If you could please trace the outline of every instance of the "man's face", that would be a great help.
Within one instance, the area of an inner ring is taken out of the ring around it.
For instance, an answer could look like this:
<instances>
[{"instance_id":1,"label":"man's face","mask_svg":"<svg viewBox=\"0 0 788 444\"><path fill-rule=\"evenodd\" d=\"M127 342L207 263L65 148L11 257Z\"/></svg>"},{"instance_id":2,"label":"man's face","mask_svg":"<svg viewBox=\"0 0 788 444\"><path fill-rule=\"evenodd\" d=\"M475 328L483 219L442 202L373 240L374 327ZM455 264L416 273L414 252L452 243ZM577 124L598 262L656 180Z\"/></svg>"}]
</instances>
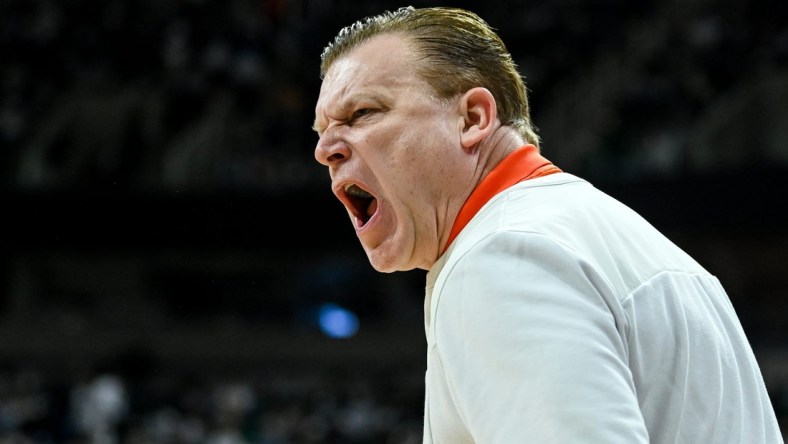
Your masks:
<instances>
[{"instance_id":1,"label":"man's face","mask_svg":"<svg viewBox=\"0 0 788 444\"><path fill-rule=\"evenodd\" d=\"M404 36L382 34L356 48L333 63L324 78L316 108L315 128L319 135L314 157L328 168L334 193L345 206L361 243L373 267L384 272L430 268L439 255L456 213L451 205L456 199L457 191L472 173L472 167L462 155L460 137L463 121L456 101L439 101L433 97L426 82L416 74L415 63L418 56Z\"/></svg>"}]
</instances>

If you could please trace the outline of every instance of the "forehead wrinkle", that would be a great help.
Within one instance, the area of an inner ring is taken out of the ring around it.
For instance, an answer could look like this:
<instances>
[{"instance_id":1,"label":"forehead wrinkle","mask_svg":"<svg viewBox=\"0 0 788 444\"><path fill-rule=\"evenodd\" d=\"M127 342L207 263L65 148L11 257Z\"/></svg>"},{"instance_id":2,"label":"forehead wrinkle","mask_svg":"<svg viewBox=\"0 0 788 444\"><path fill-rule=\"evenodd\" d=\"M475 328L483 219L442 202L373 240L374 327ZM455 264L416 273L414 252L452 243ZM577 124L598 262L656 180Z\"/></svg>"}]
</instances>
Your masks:
<instances>
[{"instance_id":1,"label":"forehead wrinkle","mask_svg":"<svg viewBox=\"0 0 788 444\"><path fill-rule=\"evenodd\" d=\"M321 123L327 120L331 120L329 109L337 100L329 100L324 93L327 89L323 88L316 105L315 112L315 121L312 128L319 133L323 130ZM338 92L330 92L334 96L340 94L341 90ZM326 85L325 81L329 79L328 75L324 81L324 86ZM342 90L347 89L344 86Z\"/></svg>"}]
</instances>

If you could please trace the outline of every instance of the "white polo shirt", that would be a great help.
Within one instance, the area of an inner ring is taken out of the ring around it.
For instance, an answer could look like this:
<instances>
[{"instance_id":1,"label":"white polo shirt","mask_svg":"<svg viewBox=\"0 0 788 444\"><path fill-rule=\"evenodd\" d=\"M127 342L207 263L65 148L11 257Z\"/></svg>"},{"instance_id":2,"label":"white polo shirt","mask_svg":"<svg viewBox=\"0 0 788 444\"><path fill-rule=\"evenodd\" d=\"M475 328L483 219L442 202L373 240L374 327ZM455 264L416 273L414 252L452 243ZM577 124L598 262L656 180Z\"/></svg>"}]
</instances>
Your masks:
<instances>
[{"instance_id":1,"label":"white polo shirt","mask_svg":"<svg viewBox=\"0 0 788 444\"><path fill-rule=\"evenodd\" d=\"M689 443L698 444L721 443L774 444L783 442L760 370L730 300L717 279L633 211L578 177L563 172L521 182L494 196L470 221L427 275L425 322L428 350L425 409L424 442L440 444L561 443Z\"/></svg>"}]
</instances>

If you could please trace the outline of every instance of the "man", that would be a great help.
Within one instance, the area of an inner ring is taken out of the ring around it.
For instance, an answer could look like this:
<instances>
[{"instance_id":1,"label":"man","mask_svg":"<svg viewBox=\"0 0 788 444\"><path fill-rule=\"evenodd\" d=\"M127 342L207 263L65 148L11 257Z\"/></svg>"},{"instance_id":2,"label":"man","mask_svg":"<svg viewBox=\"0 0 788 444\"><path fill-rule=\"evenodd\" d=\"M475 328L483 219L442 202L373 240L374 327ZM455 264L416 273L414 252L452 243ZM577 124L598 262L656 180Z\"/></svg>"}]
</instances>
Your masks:
<instances>
[{"instance_id":1,"label":"man","mask_svg":"<svg viewBox=\"0 0 788 444\"><path fill-rule=\"evenodd\" d=\"M539 154L539 141L531 124L525 86L503 42L481 18L465 10L446 8L405 8L375 16L343 29L322 54L321 83L314 128L319 136L314 156L329 169L333 191L345 206L372 266L380 272L428 269L425 316L428 349L426 383L424 442L446 444L479 443L776 443L782 440L760 371L733 307L718 280L631 210L579 178L563 171Z\"/></svg>"}]
</instances>

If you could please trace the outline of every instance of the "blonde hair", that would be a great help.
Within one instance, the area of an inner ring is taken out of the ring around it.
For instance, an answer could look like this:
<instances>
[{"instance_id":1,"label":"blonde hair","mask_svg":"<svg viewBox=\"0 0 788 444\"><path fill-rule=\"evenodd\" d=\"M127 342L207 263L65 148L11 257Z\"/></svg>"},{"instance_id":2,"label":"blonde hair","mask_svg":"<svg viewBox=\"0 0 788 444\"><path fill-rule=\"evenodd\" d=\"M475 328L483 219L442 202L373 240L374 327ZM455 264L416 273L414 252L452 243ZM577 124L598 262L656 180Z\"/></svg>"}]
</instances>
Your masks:
<instances>
[{"instance_id":1,"label":"blonde hair","mask_svg":"<svg viewBox=\"0 0 788 444\"><path fill-rule=\"evenodd\" d=\"M334 61L375 36L388 33L400 33L411 39L422 56L417 73L430 85L438 98L449 99L478 86L487 88L496 99L498 115L502 124L513 127L530 143L539 146L539 138L531 121L526 85L505 45L494 29L475 13L459 8L444 7L416 8L409 6L365 18L341 29L333 41L326 46L321 55L320 75L322 79Z\"/></svg>"}]
</instances>

